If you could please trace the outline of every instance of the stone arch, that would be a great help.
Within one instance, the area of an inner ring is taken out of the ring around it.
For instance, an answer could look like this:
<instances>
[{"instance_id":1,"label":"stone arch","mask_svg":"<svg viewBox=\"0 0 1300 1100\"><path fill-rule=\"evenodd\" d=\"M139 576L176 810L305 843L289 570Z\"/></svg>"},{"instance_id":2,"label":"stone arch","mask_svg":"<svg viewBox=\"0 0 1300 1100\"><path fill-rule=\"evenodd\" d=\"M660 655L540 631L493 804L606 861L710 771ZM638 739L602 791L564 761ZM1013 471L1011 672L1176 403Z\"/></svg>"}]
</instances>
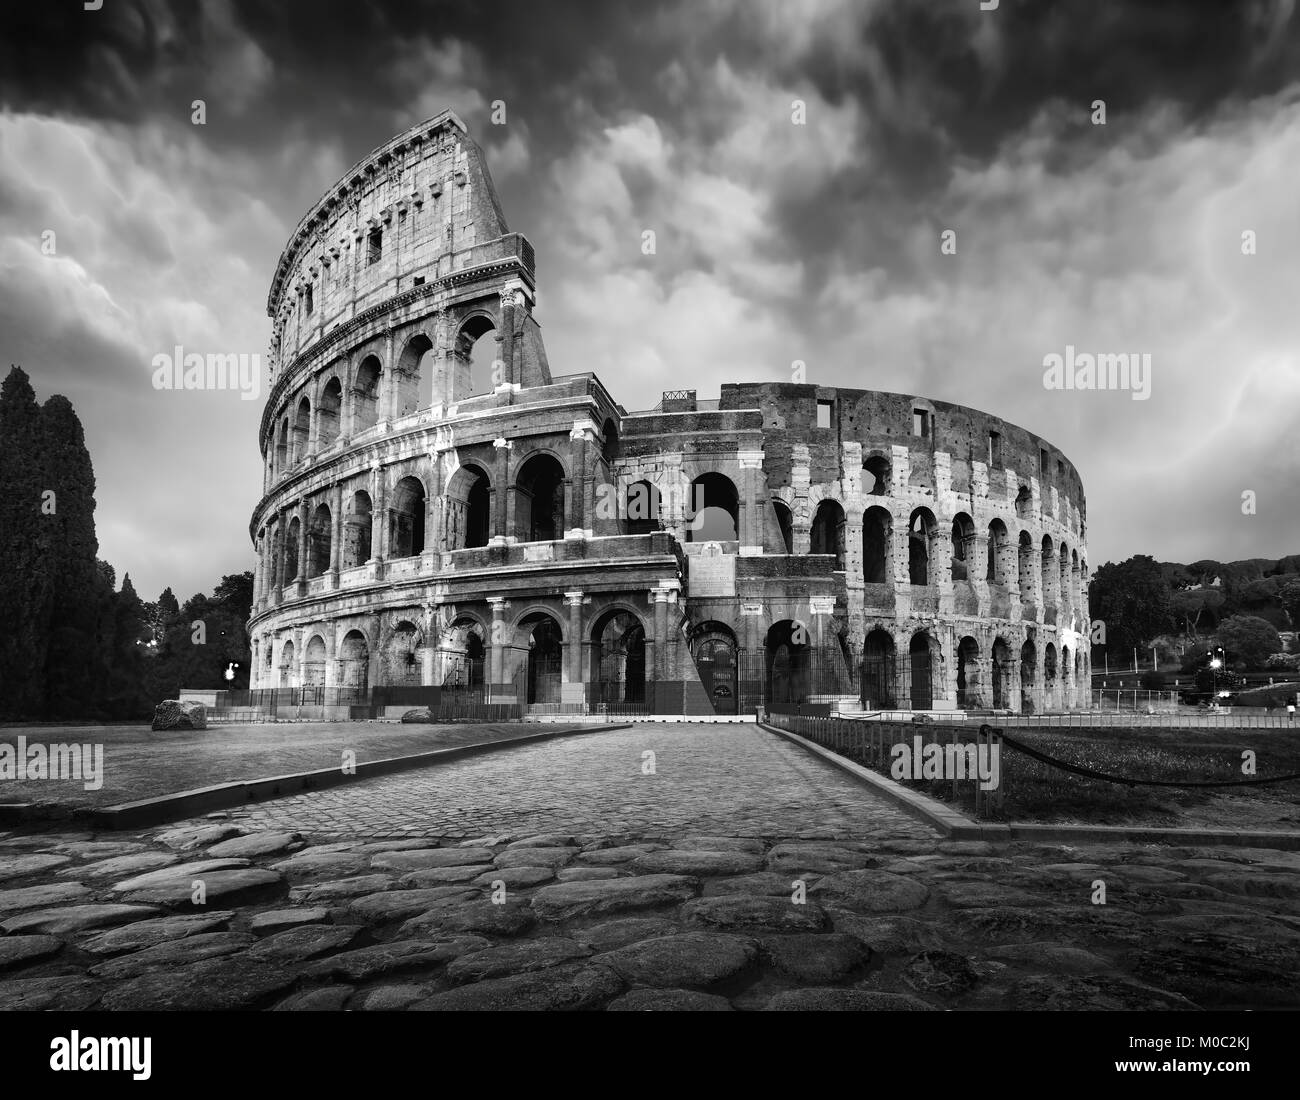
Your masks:
<instances>
[{"instance_id":1,"label":"stone arch","mask_svg":"<svg viewBox=\"0 0 1300 1100\"><path fill-rule=\"evenodd\" d=\"M364 632L356 628L352 628L345 633L339 645L338 658L340 669L340 686L359 698L369 689L369 671L370 643Z\"/></svg>"},{"instance_id":2,"label":"stone arch","mask_svg":"<svg viewBox=\"0 0 1300 1100\"><path fill-rule=\"evenodd\" d=\"M401 478L393 488L389 512L390 518L389 556L394 559L416 556L425 550L426 490L423 482L418 476L408 475Z\"/></svg>"},{"instance_id":3,"label":"stone arch","mask_svg":"<svg viewBox=\"0 0 1300 1100\"><path fill-rule=\"evenodd\" d=\"M394 418L400 418L428 407L431 385L425 380L432 364L434 345L429 336L422 332L418 332L407 339L395 363L391 383L393 391L392 406Z\"/></svg>"},{"instance_id":4,"label":"stone arch","mask_svg":"<svg viewBox=\"0 0 1300 1100\"><path fill-rule=\"evenodd\" d=\"M621 443L618 425L613 417L607 417L602 426L602 453L607 464L611 465L617 461L621 455Z\"/></svg>"},{"instance_id":5,"label":"stone arch","mask_svg":"<svg viewBox=\"0 0 1300 1100\"><path fill-rule=\"evenodd\" d=\"M356 369L351 395L352 421L351 435L357 435L375 426L379 422L381 389L385 382L383 367L377 355L369 354L362 359Z\"/></svg>"},{"instance_id":6,"label":"stone arch","mask_svg":"<svg viewBox=\"0 0 1300 1100\"><path fill-rule=\"evenodd\" d=\"M966 512L959 512L954 516L951 529L952 552L950 573L952 581L966 581L975 579L971 574L975 544L975 529L973 520Z\"/></svg>"},{"instance_id":7,"label":"stone arch","mask_svg":"<svg viewBox=\"0 0 1300 1100\"><path fill-rule=\"evenodd\" d=\"M1014 504L1017 517L1023 520L1030 518L1032 510L1032 492L1027 485L1021 484L1018 489Z\"/></svg>"},{"instance_id":8,"label":"stone arch","mask_svg":"<svg viewBox=\"0 0 1300 1100\"><path fill-rule=\"evenodd\" d=\"M491 481L489 473L477 463L467 463L458 467L448 481L445 497L446 514L444 532L445 548L450 551L487 546L491 537Z\"/></svg>"},{"instance_id":9,"label":"stone arch","mask_svg":"<svg viewBox=\"0 0 1300 1100\"><path fill-rule=\"evenodd\" d=\"M1044 709L1052 709L1056 704L1057 672L1057 656L1055 646L1051 641L1044 646L1043 673L1043 695Z\"/></svg>"},{"instance_id":10,"label":"stone arch","mask_svg":"<svg viewBox=\"0 0 1300 1100\"><path fill-rule=\"evenodd\" d=\"M863 478L864 491L866 495L877 496L890 496L890 483L892 466L891 458L881 451L876 451L864 458L862 469L872 479Z\"/></svg>"},{"instance_id":11,"label":"stone arch","mask_svg":"<svg viewBox=\"0 0 1300 1100\"><path fill-rule=\"evenodd\" d=\"M394 625L383 647L383 664L382 681L388 685L421 685L423 681L425 639L422 631L410 618L401 618Z\"/></svg>"},{"instance_id":12,"label":"stone arch","mask_svg":"<svg viewBox=\"0 0 1300 1100\"><path fill-rule=\"evenodd\" d=\"M909 583L913 585L928 585L937 583L933 568L934 556L934 546L937 535L938 526L933 513L927 507L920 507L913 510L909 519L908 532L909 562Z\"/></svg>"},{"instance_id":13,"label":"stone arch","mask_svg":"<svg viewBox=\"0 0 1300 1100\"><path fill-rule=\"evenodd\" d=\"M877 626L868 632L863 643L861 702L865 708L888 709L897 706L897 668L896 647L893 635L882 627Z\"/></svg>"},{"instance_id":14,"label":"stone arch","mask_svg":"<svg viewBox=\"0 0 1300 1100\"><path fill-rule=\"evenodd\" d=\"M810 542L810 554L831 554L835 556L835 570L839 571L845 569L845 536L847 525L844 509L837 500L825 498L817 506L811 529Z\"/></svg>"},{"instance_id":15,"label":"stone arch","mask_svg":"<svg viewBox=\"0 0 1300 1100\"><path fill-rule=\"evenodd\" d=\"M1007 583L1008 564L1005 557L1008 544L1008 530L1005 523L999 518L995 518L988 525L987 548L986 582L1002 585Z\"/></svg>"},{"instance_id":16,"label":"stone arch","mask_svg":"<svg viewBox=\"0 0 1300 1100\"><path fill-rule=\"evenodd\" d=\"M281 648L279 670L279 686L293 688L298 686L298 676L295 661L295 647L292 638L286 638Z\"/></svg>"},{"instance_id":17,"label":"stone arch","mask_svg":"<svg viewBox=\"0 0 1300 1100\"><path fill-rule=\"evenodd\" d=\"M926 630L918 630L911 635L908 648L909 666L909 696L912 710L932 710L934 700L935 668L940 651L938 641Z\"/></svg>"},{"instance_id":18,"label":"stone arch","mask_svg":"<svg viewBox=\"0 0 1300 1100\"><path fill-rule=\"evenodd\" d=\"M995 709L1007 709L1010 705L1010 695L1012 667L1012 650L1004 636L998 635L995 639L992 649L992 704Z\"/></svg>"},{"instance_id":19,"label":"stone arch","mask_svg":"<svg viewBox=\"0 0 1300 1100\"><path fill-rule=\"evenodd\" d=\"M1018 580L1020 599L1025 603L1033 602L1035 591L1035 582L1032 557L1033 553L1033 541L1028 531L1021 530L1018 537Z\"/></svg>"},{"instance_id":20,"label":"stone arch","mask_svg":"<svg viewBox=\"0 0 1300 1100\"><path fill-rule=\"evenodd\" d=\"M304 655L303 678L303 687L325 686L326 680L327 656L327 648L323 637L318 633L313 633L306 645Z\"/></svg>"},{"instance_id":21,"label":"stone arch","mask_svg":"<svg viewBox=\"0 0 1300 1100\"><path fill-rule=\"evenodd\" d=\"M784 555L793 555L793 515L788 505L780 499L773 498L771 502L779 531Z\"/></svg>"},{"instance_id":22,"label":"stone arch","mask_svg":"<svg viewBox=\"0 0 1300 1100\"><path fill-rule=\"evenodd\" d=\"M1040 558L1041 602L1045 608L1052 604L1055 553L1053 541L1049 535L1043 534L1041 542Z\"/></svg>"},{"instance_id":23,"label":"stone arch","mask_svg":"<svg viewBox=\"0 0 1300 1100\"><path fill-rule=\"evenodd\" d=\"M1032 640L1027 639L1021 646L1020 659L1020 689L1021 693L1020 708L1022 713L1031 714L1035 712L1034 695L1037 676L1037 657L1036 648Z\"/></svg>"},{"instance_id":24,"label":"stone arch","mask_svg":"<svg viewBox=\"0 0 1300 1100\"><path fill-rule=\"evenodd\" d=\"M969 634L961 638L958 644L956 657L957 669L957 705L959 709L979 708L985 705L980 673L980 648L977 639Z\"/></svg>"},{"instance_id":25,"label":"stone arch","mask_svg":"<svg viewBox=\"0 0 1300 1100\"><path fill-rule=\"evenodd\" d=\"M607 704L640 703L646 701L647 655L645 624L636 612L617 606L606 609L593 623L591 633L592 644L590 679L592 686L591 702Z\"/></svg>"},{"instance_id":26,"label":"stone arch","mask_svg":"<svg viewBox=\"0 0 1300 1100\"><path fill-rule=\"evenodd\" d=\"M540 450L531 454L520 467L516 480L516 535L523 542L552 541L563 539L567 500L564 466L556 456L547 451Z\"/></svg>"},{"instance_id":27,"label":"stone arch","mask_svg":"<svg viewBox=\"0 0 1300 1100\"><path fill-rule=\"evenodd\" d=\"M291 464L296 466L302 463L307 456L310 438L311 418L311 401L304 395L298 400L292 431L292 451Z\"/></svg>"},{"instance_id":28,"label":"stone arch","mask_svg":"<svg viewBox=\"0 0 1300 1100\"><path fill-rule=\"evenodd\" d=\"M277 476L282 476L290 468L290 423L287 414L281 421L275 451L274 469Z\"/></svg>"},{"instance_id":29,"label":"stone arch","mask_svg":"<svg viewBox=\"0 0 1300 1100\"><path fill-rule=\"evenodd\" d=\"M563 677L564 638L559 620L547 610L532 610L523 615L517 625L517 630L523 632L524 650L523 685L525 702L530 705L559 703L561 699L561 685Z\"/></svg>"},{"instance_id":30,"label":"stone arch","mask_svg":"<svg viewBox=\"0 0 1300 1100\"><path fill-rule=\"evenodd\" d=\"M632 535L642 535L652 533L660 529L661 509L661 495L657 486L648 478L641 478L626 486L623 512L625 533Z\"/></svg>"},{"instance_id":31,"label":"stone arch","mask_svg":"<svg viewBox=\"0 0 1300 1100\"><path fill-rule=\"evenodd\" d=\"M796 708L813 693L811 632L807 623L800 620L784 619L773 623L766 633L764 648L765 653L766 695L770 707L775 710Z\"/></svg>"},{"instance_id":32,"label":"stone arch","mask_svg":"<svg viewBox=\"0 0 1300 1100\"><path fill-rule=\"evenodd\" d=\"M883 584L892 581L892 553L893 517L884 507L874 506L867 509L864 515L862 528L863 542L864 582L870 584Z\"/></svg>"},{"instance_id":33,"label":"stone arch","mask_svg":"<svg viewBox=\"0 0 1300 1100\"><path fill-rule=\"evenodd\" d=\"M308 558L305 576L309 579L320 576L330 569L331 563L332 516L328 506L323 503L318 505L312 514L308 532Z\"/></svg>"},{"instance_id":34,"label":"stone arch","mask_svg":"<svg viewBox=\"0 0 1300 1100\"><path fill-rule=\"evenodd\" d=\"M287 583L298 578L300 572L299 551L301 536L301 524L298 516L294 514L288 525L286 543L284 548L285 562L284 576Z\"/></svg>"},{"instance_id":35,"label":"stone arch","mask_svg":"<svg viewBox=\"0 0 1300 1100\"><path fill-rule=\"evenodd\" d=\"M446 402L453 404L469 398L493 392L496 386L511 381L505 374L504 365L500 358L500 346L497 321L491 313L480 309L470 312L461 318L453 344L450 389L445 398Z\"/></svg>"},{"instance_id":36,"label":"stone arch","mask_svg":"<svg viewBox=\"0 0 1300 1100\"><path fill-rule=\"evenodd\" d=\"M463 613L457 616L449 626L440 633L438 645L439 667L435 671L435 680L445 690L481 691L486 681L487 663L487 649L485 639L490 635L485 624L472 615Z\"/></svg>"},{"instance_id":37,"label":"stone arch","mask_svg":"<svg viewBox=\"0 0 1300 1100\"><path fill-rule=\"evenodd\" d=\"M738 647L735 632L726 624L716 620L706 620L694 626L688 634L688 645L706 695L717 714L737 713L738 697Z\"/></svg>"},{"instance_id":38,"label":"stone arch","mask_svg":"<svg viewBox=\"0 0 1300 1100\"><path fill-rule=\"evenodd\" d=\"M372 505L369 493L363 490L353 492L344 523L344 542L342 560L342 568L347 569L362 565L370 560L373 546Z\"/></svg>"},{"instance_id":39,"label":"stone arch","mask_svg":"<svg viewBox=\"0 0 1300 1100\"><path fill-rule=\"evenodd\" d=\"M686 537L687 542L736 542L739 536L739 496L735 484L728 476L717 471L706 471L693 478L690 488L690 513L688 517Z\"/></svg>"},{"instance_id":40,"label":"stone arch","mask_svg":"<svg viewBox=\"0 0 1300 1100\"><path fill-rule=\"evenodd\" d=\"M321 449L328 447L338 439L341 430L343 387L338 375L331 375L321 391L321 397L317 408L318 432L318 441Z\"/></svg>"}]
</instances>

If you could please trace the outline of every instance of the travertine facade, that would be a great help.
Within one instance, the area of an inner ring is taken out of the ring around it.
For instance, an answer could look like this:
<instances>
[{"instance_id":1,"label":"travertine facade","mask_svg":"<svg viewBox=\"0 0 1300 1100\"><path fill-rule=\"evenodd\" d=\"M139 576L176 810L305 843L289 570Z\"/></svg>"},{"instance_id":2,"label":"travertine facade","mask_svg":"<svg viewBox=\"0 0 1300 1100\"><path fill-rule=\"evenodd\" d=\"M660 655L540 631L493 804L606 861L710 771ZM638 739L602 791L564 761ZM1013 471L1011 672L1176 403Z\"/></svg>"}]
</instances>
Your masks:
<instances>
[{"instance_id":1,"label":"travertine facade","mask_svg":"<svg viewBox=\"0 0 1300 1100\"><path fill-rule=\"evenodd\" d=\"M539 707L648 700L657 710L743 712L758 704L808 699L871 708L1063 708L1087 701L1086 536L1083 491L1073 466L1044 440L983 412L905 395L776 383L725 385L717 401L696 401L693 391L669 393L654 411L628 413L590 372L552 377L534 310L534 260L530 242L508 230L480 150L447 112L394 138L353 168L302 221L279 261L269 299L274 382L261 425L266 490L249 527L258 553L252 687L491 684L493 696ZM492 379L475 387L475 341L488 337Z\"/></svg>"}]
</instances>

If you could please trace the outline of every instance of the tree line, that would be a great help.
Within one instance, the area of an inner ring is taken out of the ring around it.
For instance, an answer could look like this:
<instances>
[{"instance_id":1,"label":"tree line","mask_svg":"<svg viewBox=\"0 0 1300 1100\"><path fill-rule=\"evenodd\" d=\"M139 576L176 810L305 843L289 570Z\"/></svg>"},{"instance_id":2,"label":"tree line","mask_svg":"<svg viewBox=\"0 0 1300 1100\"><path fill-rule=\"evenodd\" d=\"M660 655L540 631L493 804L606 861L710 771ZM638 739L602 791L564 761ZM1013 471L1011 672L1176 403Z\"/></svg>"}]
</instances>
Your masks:
<instances>
[{"instance_id":1,"label":"tree line","mask_svg":"<svg viewBox=\"0 0 1300 1100\"><path fill-rule=\"evenodd\" d=\"M210 595L194 595L181 606L169 587L155 602L142 602L127 574L118 588L114 567L99 559L94 517L96 481L81 422L67 398L56 394L39 405L27 374L15 365L0 386L0 587L0 720L143 720L159 700L175 696L181 687L246 687L249 658L244 626L252 608L253 573L226 575ZM233 681L224 676L230 665L237 665Z\"/></svg>"}]
</instances>

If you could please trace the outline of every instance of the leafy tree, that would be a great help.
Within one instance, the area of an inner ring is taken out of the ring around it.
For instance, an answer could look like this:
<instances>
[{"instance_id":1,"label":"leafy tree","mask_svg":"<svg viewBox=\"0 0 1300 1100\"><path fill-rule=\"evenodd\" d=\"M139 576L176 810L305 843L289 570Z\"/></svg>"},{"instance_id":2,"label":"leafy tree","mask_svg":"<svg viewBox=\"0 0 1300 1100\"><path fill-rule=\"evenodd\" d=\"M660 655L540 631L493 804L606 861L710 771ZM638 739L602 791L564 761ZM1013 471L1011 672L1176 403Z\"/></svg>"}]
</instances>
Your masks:
<instances>
[{"instance_id":1,"label":"leafy tree","mask_svg":"<svg viewBox=\"0 0 1300 1100\"><path fill-rule=\"evenodd\" d=\"M1291 629L1300 631L1300 578L1283 584L1278 592L1278 600L1288 617Z\"/></svg>"},{"instance_id":2,"label":"leafy tree","mask_svg":"<svg viewBox=\"0 0 1300 1100\"><path fill-rule=\"evenodd\" d=\"M1139 555L1117 564L1108 562L1098 569L1090 585L1089 598L1091 618L1105 622L1107 643L1122 653L1147 647L1150 640L1167 629L1172 617L1171 595L1161 566L1151 556Z\"/></svg>"},{"instance_id":3,"label":"leafy tree","mask_svg":"<svg viewBox=\"0 0 1300 1100\"><path fill-rule=\"evenodd\" d=\"M1226 660L1231 665L1248 669L1262 666L1269 655L1282 650L1282 643L1277 631L1268 621L1255 616L1234 616L1223 621L1218 630L1218 643L1224 647Z\"/></svg>"}]
</instances>

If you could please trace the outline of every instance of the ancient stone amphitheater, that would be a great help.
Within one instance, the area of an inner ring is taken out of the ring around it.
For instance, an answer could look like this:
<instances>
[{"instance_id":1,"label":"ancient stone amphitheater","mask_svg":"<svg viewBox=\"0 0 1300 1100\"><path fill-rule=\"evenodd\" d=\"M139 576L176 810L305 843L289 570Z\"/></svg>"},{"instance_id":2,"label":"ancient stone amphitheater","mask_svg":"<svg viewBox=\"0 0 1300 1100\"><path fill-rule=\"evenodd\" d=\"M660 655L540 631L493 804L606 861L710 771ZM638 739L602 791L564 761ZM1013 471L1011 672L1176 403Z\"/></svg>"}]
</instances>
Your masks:
<instances>
[{"instance_id":1,"label":"ancient stone amphitheater","mask_svg":"<svg viewBox=\"0 0 1300 1100\"><path fill-rule=\"evenodd\" d=\"M268 298L273 382L260 428L265 490L249 525L258 560L251 631L254 688L293 688L325 710L487 700L531 711L736 715L767 709L1054 710L1087 704L1089 678L1085 501L1074 465L1042 438L981 411L916 396L781 382L729 383L713 401L672 390L653 410L626 411L592 372L552 373L534 311L535 263L530 241L508 229L482 153L455 115L445 112L387 141L344 175L303 218L280 257Z\"/></svg>"}]
</instances>

